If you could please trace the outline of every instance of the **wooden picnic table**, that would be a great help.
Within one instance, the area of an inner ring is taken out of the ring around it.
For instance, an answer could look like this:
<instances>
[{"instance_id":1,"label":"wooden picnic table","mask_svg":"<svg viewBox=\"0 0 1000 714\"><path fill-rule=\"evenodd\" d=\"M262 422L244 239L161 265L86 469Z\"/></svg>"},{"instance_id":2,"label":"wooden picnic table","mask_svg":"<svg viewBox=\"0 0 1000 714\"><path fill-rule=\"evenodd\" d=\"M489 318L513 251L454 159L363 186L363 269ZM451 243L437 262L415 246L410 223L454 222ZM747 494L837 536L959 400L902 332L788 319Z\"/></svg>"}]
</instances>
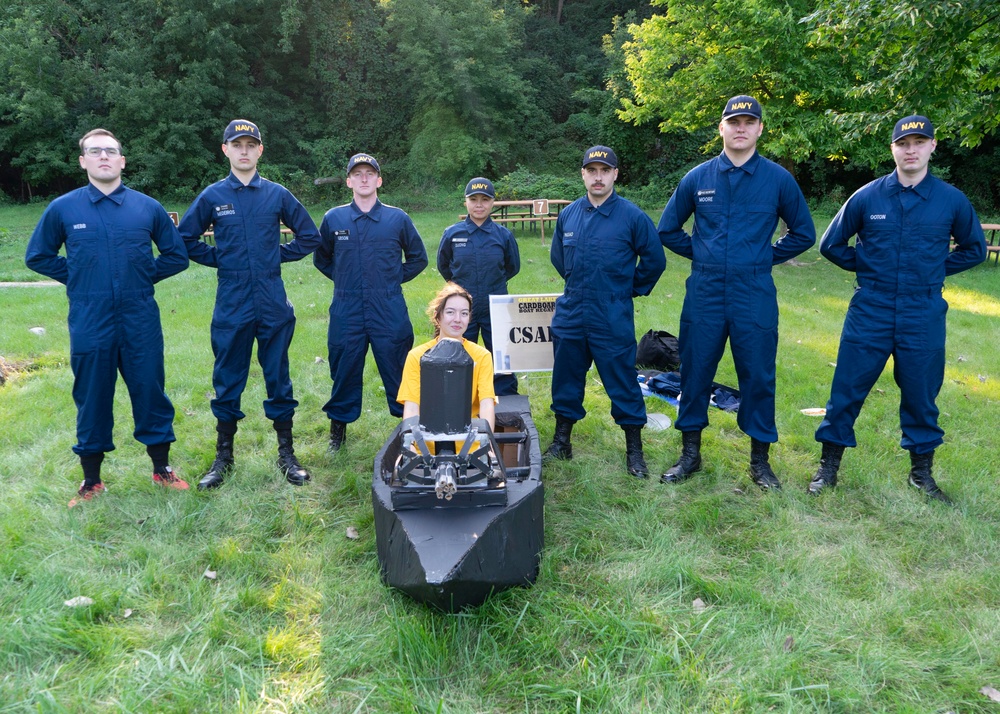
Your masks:
<instances>
[{"instance_id":1,"label":"wooden picnic table","mask_svg":"<svg viewBox=\"0 0 1000 714\"><path fill-rule=\"evenodd\" d=\"M529 231L534 232L537 226L540 232L541 241L544 246L545 238L545 223L556 221L559 213L564 206L572 202L560 199L535 199L533 200L513 200L495 201L491 217L494 222L502 224L519 224L522 230L527 226ZM458 220L464 220L468 214L461 214ZM554 206L555 212L551 212Z\"/></svg>"},{"instance_id":2,"label":"wooden picnic table","mask_svg":"<svg viewBox=\"0 0 1000 714\"><path fill-rule=\"evenodd\" d=\"M282 243L288 242L287 237L293 235L293 230L282 225L280 230ZM179 226L179 213L174 211L168 211L168 214L175 226ZM202 234L202 237L210 239L209 242L214 244L214 231L209 230Z\"/></svg>"},{"instance_id":3,"label":"wooden picnic table","mask_svg":"<svg viewBox=\"0 0 1000 714\"><path fill-rule=\"evenodd\" d=\"M281 238L281 242L284 243L288 242L289 237L293 236L293 231L286 227L282 226L280 230ZM214 230L208 230L202 234L202 237L211 239L214 241Z\"/></svg>"},{"instance_id":4,"label":"wooden picnic table","mask_svg":"<svg viewBox=\"0 0 1000 714\"><path fill-rule=\"evenodd\" d=\"M990 256L993 256L995 264L1000 264L1000 224L981 224L984 233L988 234L987 239L987 262Z\"/></svg>"}]
</instances>

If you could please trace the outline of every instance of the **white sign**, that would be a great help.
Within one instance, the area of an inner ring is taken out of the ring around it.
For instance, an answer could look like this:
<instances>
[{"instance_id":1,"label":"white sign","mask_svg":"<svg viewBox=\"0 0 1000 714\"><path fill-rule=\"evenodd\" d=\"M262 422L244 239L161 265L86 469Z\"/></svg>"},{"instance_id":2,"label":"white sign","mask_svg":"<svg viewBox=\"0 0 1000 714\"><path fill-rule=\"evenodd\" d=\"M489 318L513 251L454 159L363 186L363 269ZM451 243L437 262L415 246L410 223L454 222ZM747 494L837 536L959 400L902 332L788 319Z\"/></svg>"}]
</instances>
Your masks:
<instances>
[{"instance_id":1,"label":"white sign","mask_svg":"<svg viewBox=\"0 0 1000 714\"><path fill-rule=\"evenodd\" d=\"M494 369L496 373L552 371L554 361L552 348L551 323L556 300L561 294L538 294L534 295L490 295L490 309L492 329Z\"/></svg>"}]
</instances>

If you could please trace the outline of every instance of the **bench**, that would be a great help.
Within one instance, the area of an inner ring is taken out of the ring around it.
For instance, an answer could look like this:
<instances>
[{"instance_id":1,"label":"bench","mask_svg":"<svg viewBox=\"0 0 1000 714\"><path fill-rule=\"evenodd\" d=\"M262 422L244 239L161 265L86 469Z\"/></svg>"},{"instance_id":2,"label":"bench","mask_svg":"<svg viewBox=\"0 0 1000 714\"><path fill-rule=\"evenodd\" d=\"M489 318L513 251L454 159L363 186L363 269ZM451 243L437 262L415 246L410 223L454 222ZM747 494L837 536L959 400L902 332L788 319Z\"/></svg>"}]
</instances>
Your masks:
<instances>
[{"instance_id":1,"label":"bench","mask_svg":"<svg viewBox=\"0 0 1000 714\"><path fill-rule=\"evenodd\" d=\"M281 243L287 243L293 235L293 230L283 226L280 230L280 234ZM202 235L209 243L214 245L214 231L209 230L202 234Z\"/></svg>"},{"instance_id":2,"label":"bench","mask_svg":"<svg viewBox=\"0 0 1000 714\"><path fill-rule=\"evenodd\" d=\"M987 239L987 262L992 255L996 264L1000 264L1000 224L981 224L983 231L988 234Z\"/></svg>"},{"instance_id":3,"label":"bench","mask_svg":"<svg viewBox=\"0 0 1000 714\"><path fill-rule=\"evenodd\" d=\"M282 226L280 230L282 243L288 242L288 236L292 236L292 230L286 227ZM175 226L179 226L179 213L175 211L167 211L168 215L171 219ZM204 233L203 237L207 239L210 244L214 244L214 232L210 230Z\"/></svg>"},{"instance_id":4,"label":"bench","mask_svg":"<svg viewBox=\"0 0 1000 714\"><path fill-rule=\"evenodd\" d=\"M527 200L495 201L491 219L497 224L514 224L521 223L520 227L523 231L526 223L531 232L535 232L536 226L540 228L540 236L543 246L545 239L545 222L554 223L563 206L568 205L572 201L557 199L537 199ZM468 214L459 214L459 220L465 220ZM553 206L555 207L555 214L550 213Z\"/></svg>"}]
</instances>

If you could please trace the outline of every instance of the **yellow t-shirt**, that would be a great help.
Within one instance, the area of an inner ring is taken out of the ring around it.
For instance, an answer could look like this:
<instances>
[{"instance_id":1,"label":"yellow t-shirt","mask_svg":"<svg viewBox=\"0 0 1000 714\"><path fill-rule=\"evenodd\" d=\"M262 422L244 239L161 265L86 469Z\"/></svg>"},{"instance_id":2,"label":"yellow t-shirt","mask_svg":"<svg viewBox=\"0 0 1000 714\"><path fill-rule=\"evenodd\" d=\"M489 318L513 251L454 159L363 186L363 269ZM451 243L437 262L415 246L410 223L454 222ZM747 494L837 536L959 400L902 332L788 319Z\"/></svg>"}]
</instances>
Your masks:
<instances>
[{"instance_id":1,"label":"yellow t-shirt","mask_svg":"<svg viewBox=\"0 0 1000 714\"><path fill-rule=\"evenodd\" d=\"M472 393L472 418L478 418L481 400L490 398L497 402L493 381L493 365L491 353L480 345L463 338L461 343L474 362ZM402 403L410 401L420 405L420 359L424 353L436 345L440 338L436 338L412 349L407 355L403 371L397 402Z\"/></svg>"}]
</instances>

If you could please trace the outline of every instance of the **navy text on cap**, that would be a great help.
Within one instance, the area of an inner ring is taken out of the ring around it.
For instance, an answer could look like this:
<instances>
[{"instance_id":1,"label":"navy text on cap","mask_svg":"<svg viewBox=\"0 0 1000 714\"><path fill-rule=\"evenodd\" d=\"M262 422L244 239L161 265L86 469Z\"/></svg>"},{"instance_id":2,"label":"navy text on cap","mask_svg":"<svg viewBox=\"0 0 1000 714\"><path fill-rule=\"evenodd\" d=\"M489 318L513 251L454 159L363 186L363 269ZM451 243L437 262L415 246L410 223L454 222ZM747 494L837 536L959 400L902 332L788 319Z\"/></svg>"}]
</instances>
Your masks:
<instances>
[{"instance_id":1,"label":"navy text on cap","mask_svg":"<svg viewBox=\"0 0 1000 714\"><path fill-rule=\"evenodd\" d=\"M930 139L934 138L935 131L933 125L927 117L920 115L910 115L899 120L895 125L892 136L893 143L906 136L912 135L916 134Z\"/></svg>"},{"instance_id":2,"label":"navy text on cap","mask_svg":"<svg viewBox=\"0 0 1000 714\"><path fill-rule=\"evenodd\" d=\"M618 160L614 151L606 146L598 145L592 147L585 151L583 156L582 165L584 167L591 163L601 163L613 168L617 168L618 164Z\"/></svg>"},{"instance_id":3,"label":"navy text on cap","mask_svg":"<svg viewBox=\"0 0 1000 714\"><path fill-rule=\"evenodd\" d=\"M488 179L481 177L470 179L465 189L465 197L482 194L491 198L495 198L495 191L492 182Z\"/></svg>"},{"instance_id":4,"label":"navy text on cap","mask_svg":"<svg viewBox=\"0 0 1000 714\"><path fill-rule=\"evenodd\" d=\"M371 155L364 153L359 153L351 157L347 166L347 173L349 174L358 164L365 164L371 166L376 172L380 174L380 167L378 161Z\"/></svg>"},{"instance_id":5,"label":"navy text on cap","mask_svg":"<svg viewBox=\"0 0 1000 714\"><path fill-rule=\"evenodd\" d=\"M724 119L734 116L746 115L761 119L762 115L761 107L759 103L754 97L747 95L738 95L728 100L723 112L722 117Z\"/></svg>"},{"instance_id":6,"label":"navy text on cap","mask_svg":"<svg viewBox=\"0 0 1000 714\"><path fill-rule=\"evenodd\" d=\"M239 137L246 136L252 137L262 143L261 134L256 124L244 119L235 119L229 123L224 132L223 143L228 143Z\"/></svg>"}]
</instances>

